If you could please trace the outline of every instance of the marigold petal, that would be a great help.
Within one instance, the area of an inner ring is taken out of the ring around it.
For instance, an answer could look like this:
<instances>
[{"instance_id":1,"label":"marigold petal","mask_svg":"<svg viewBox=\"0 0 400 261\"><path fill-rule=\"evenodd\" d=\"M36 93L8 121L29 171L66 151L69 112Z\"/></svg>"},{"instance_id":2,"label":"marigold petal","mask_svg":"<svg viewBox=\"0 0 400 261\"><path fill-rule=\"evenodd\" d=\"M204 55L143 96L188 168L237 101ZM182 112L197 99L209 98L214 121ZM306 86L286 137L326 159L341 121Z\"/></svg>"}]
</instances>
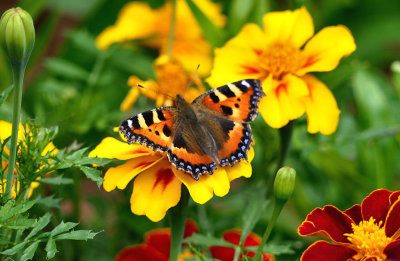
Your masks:
<instances>
[{"instance_id":1,"label":"marigold petal","mask_svg":"<svg viewBox=\"0 0 400 261\"><path fill-rule=\"evenodd\" d=\"M379 189L370 193L362 202L361 206L363 218L363 220L368 220L372 217L374 218L376 223L379 223L380 221L384 222L386 218L388 212L391 206L390 205L389 198L392 193L391 191L384 189Z\"/></svg>"},{"instance_id":2,"label":"marigold petal","mask_svg":"<svg viewBox=\"0 0 400 261\"><path fill-rule=\"evenodd\" d=\"M400 200L397 200L391 207L387 215L385 223L385 233L387 237L391 237L400 238Z\"/></svg>"},{"instance_id":3,"label":"marigold petal","mask_svg":"<svg viewBox=\"0 0 400 261\"><path fill-rule=\"evenodd\" d=\"M355 224L358 224L363 220L361 210L361 205L357 204L344 211L344 213L348 215L353 220Z\"/></svg>"},{"instance_id":4,"label":"marigold petal","mask_svg":"<svg viewBox=\"0 0 400 261\"><path fill-rule=\"evenodd\" d=\"M330 26L323 29L312 38L306 45L302 53L304 63L302 67L297 71L297 75L303 75L308 72L319 71L330 71L336 68L342 58L349 55L356 50L354 39L350 31L347 27L340 25L336 26Z\"/></svg>"},{"instance_id":5,"label":"marigold petal","mask_svg":"<svg viewBox=\"0 0 400 261\"><path fill-rule=\"evenodd\" d=\"M351 225L353 222L351 218L337 208L333 206L325 206L323 209L319 208L314 209L307 217L305 221L298 227L298 231L299 235L304 236L308 236L312 235L330 239L336 242L349 243L348 238L343 234L348 233L354 233Z\"/></svg>"},{"instance_id":6,"label":"marigold petal","mask_svg":"<svg viewBox=\"0 0 400 261\"><path fill-rule=\"evenodd\" d=\"M126 112L132 109L133 106L137 99L140 95L140 92L138 88L136 87L131 87L123 101L120 106L121 111Z\"/></svg>"},{"instance_id":7,"label":"marigold petal","mask_svg":"<svg viewBox=\"0 0 400 261\"><path fill-rule=\"evenodd\" d=\"M174 174L168 161L164 159L156 165L149 169L143 172L135 179L133 191L131 197L131 211L137 215L145 215L154 222L157 222L163 219L168 209L177 205L181 196L181 182Z\"/></svg>"},{"instance_id":8,"label":"marigold petal","mask_svg":"<svg viewBox=\"0 0 400 261\"><path fill-rule=\"evenodd\" d=\"M146 244L156 249L166 257L169 257L170 253L171 232L171 228L162 228L158 229L155 229L150 231L145 234L145 240Z\"/></svg>"},{"instance_id":9,"label":"marigold petal","mask_svg":"<svg viewBox=\"0 0 400 261\"><path fill-rule=\"evenodd\" d=\"M211 72L211 74L207 81L212 87L218 87L225 84L236 81L248 78L255 79L259 79L261 76L261 70L258 69L259 52L265 48L266 39L264 34L257 24L246 24L239 34L226 43L224 47L215 49L215 53L214 66Z\"/></svg>"},{"instance_id":10,"label":"marigold petal","mask_svg":"<svg viewBox=\"0 0 400 261\"><path fill-rule=\"evenodd\" d=\"M251 147L247 155L248 159L248 161L243 160L231 167L225 167L229 180L230 181L231 181L238 178L244 176L242 177L250 178L252 174L252 167L250 163L253 160L254 156L254 151L253 147Z\"/></svg>"},{"instance_id":11,"label":"marigold petal","mask_svg":"<svg viewBox=\"0 0 400 261\"><path fill-rule=\"evenodd\" d=\"M390 203L390 204L394 204L394 202L396 202L399 198L400 200L400 191L396 191L392 193L389 199Z\"/></svg>"},{"instance_id":12,"label":"marigold petal","mask_svg":"<svg viewBox=\"0 0 400 261\"><path fill-rule=\"evenodd\" d=\"M147 245L145 244L140 244L142 245L130 246L125 248L120 251L117 256L115 260L118 261L167 261L169 260L168 256L166 256L160 252L155 248Z\"/></svg>"},{"instance_id":13,"label":"marigold petal","mask_svg":"<svg viewBox=\"0 0 400 261\"><path fill-rule=\"evenodd\" d=\"M107 137L102 140L100 144L96 146L96 148L89 153L89 157L116 158L114 159L124 160L136 158L150 155L155 153L152 150L143 145L137 144L129 144L125 142L122 142L112 137Z\"/></svg>"},{"instance_id":14,"label":"marigold petal","mask_svg":"<svg viewBox=\"0 0 400 261\"><path fill-rule=\"evenodd\" d=\"M384 250L385 251L383 251L386 256L386 261L396 261L400 260L400 240L396 240L388 244Z\"/></svg>"},{"instance_id":15,"label":"marigold petal","mask_svg":"<svg viewBox=\"0 0 400 261\"><path fill-rule=\"evenodd\" d=\"M303 80L293 75L289 75L282 81L277 82L268 80L263 83L263 90L271 90L266 92L266 96L262 98L259 106L259 110L263 118L267 124L274 128L279 128L284 126L290 121L298 118L305 112L305 97L309 94L307 86ZM265 83L270 84L270 83L274 84L274 87L266 86Z\"/></svg>"},{"instance_id":16,"label":"marigold petal","mask_svg":"<svg viewBox=\"0 0 400 261\"><path fill-rule=\"evenodd\" d=\"M113 168L109 168L104 177L103 187L108 192L113 190L117 187L120 189L125 189L128 183L135 177L140 173L145 170L156 164L164 158L159 157L161 156L156 155L154 156L146 156L138 158L132 159L123 164Z\"/></svg>"},{"instance_id":17,"label":"marigold petal","mask_svg":"<svg viewBox=\"0 0 400 261\"><path fill-rule=\"evenodd\" d=\"M320 132L326 135L332 134L336 130L339 120L340 109L339 111L336 101L333 95L326 85L320 81L315 77L311 75L306 75L301 78L307 83L307 85L310 91L309 95L306 99L306 110L308 125L308 133L315 133Z\"/></svg>"},{"instance_id":18,"label":"marigold petal","mask_svg":"<svg viewBox=\"0 0 400 261\"><path fill-rule=\"evenodd\" d=\"M356 251L343 245L336 245L323 241L317 241L305 250L300 260L303 261L327 260L335 260L339 261L343 260L352 260L353 255L357 254Z\"/></svg>"},{"instance_id":19,"label":"marigold petal","mask_svg":"<svg viewBox=\"0 0 400 261\"><path fill-rule=\"evenodd\" d=\"M147 37L152 34L156 31L156 23L158 14L158 10L153 10L147 3L141 2L130 2L125 5L121 10L115 25L110 26L103 31L96 39L96 44L99 49L105 49L109 47L112 43L119 42L141 38Z\"/></svg>"},{"instance_id":20,"label":"marigold petal","mask_svg":"<svg viewBox=\"0 0 400 261\"><path fill-rule=\"evenodd\" d=\"M3 140L4 140L11 136L12 130L12 123L5 121L0 120L0 139ZM24 136L24 128L22 124L19 124L18 140L21 140Z\"/></svg>"},{"instance_id":21,"label":"marigold petal","mask_svg":"<svg viewBox=\"0 0 400 261\"><path fill-rule=\"evenodd\" d=\"M314 27L312 19L306 8L302 7L302 8L292 11L268 12L263 18L263 25L265 33L268 38L269 42L287 43L291 44L295 47L300 48L314 33Z\"/></svg>"},{"instance_id":22,"label":"marigold petal","mask_svg":"<svg viewBox=\"0 0 400 261\"><path fill-rule=\"evenodd\" d=\"M207 174L200 176L198 181L194 180L192 176L181 171L177 170L173 168L175 174L188 189L191 196L194 201L200 204L203 204L212 198L214 192L216 196L223 197L228 193L230 188L230 184L228 176L225 168L219 168L211 175Z\"/></svg>"}]
</instances>

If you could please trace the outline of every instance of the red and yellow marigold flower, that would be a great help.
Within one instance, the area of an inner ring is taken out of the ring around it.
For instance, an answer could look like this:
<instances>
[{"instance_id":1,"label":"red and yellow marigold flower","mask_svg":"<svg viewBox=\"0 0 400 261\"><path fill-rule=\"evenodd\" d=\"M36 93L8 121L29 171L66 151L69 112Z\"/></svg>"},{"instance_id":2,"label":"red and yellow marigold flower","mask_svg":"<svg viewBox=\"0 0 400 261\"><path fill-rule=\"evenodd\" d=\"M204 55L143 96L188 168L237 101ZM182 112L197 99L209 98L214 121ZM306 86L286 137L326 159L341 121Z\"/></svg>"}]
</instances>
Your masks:
<instances>
[{"instance_id":1,"label":"red and yellow marigold flower","mask_svg":"<svg viewBox=\"0 0 400 261\"><path fill-rule=\"evenodd\" d=\"M212 257L222 261L233 261L235 254L235 249L229 247L221 246L211 246L210 250ZM241 234L241 230L235 229L224 232L223 236L224 240L235 245L239 245ZM249 247L258 247L262 239L256 234L251 232L244 241L243 246L244 248ZM267 253L263 253L262 257L262 261L274 261L275 257L271 254ZM244 251L243 254L245 254L248 259L254 257L255 253L254 251ZM239 261L248 260L243 258L242 254L240 254Z\"/></svg>"},{"instance_id":2,"label":"red and yellow marigold flower","mask_svg":"<svg viewBox=\"0 0 400 261\"><path fill-rule=\"evenodd\" d=\"M166 5L154 10L147 3L141 2L131 2L125 5L121 11L115 24L105 29L98 37L96 41L98 48L105 49L114 42L124 42L138 39L142 39L146 45L159 49L161 54L165 54L166 52L170 30L172 10L172 5L170 1L166 1ZM185 0L177 0L176 24L174 42L172 52L172 57L178 60L188 71L195 71L197 64L201 64L199 71L200 75L207 75L211 67L211 47L204 37L202 31ZM209 19L217 25L222 27L225 23L226 19L222 14L220 6L208 0L194 0L195 3Z\"/></svg>"},{"instance_id":3,"label":"red and yellow marigold flower","mask_svg":"<svg viewBox=\"0 0 400 261\"><path fill-rule=\"evenodd\" d=\"M178 94L189 101L193 100L205 91L205 88L198 76L193 79L193 85L190 89L188 86L193 76L186 74L181 65L176 61L169 59L165 54L155 60L154 65L154 69L157 81L151 80L141 81L137 76L131 76L128 81L128 84L131 88L121 105L121 111L129 111L132 107L140 95L143 95L148 98L156 101L156 107L167 106L172 106L175 99ZM138 84L144 86L145 88L138 87Z\"/></svg>"},{"instance_id":4,"label":"red and yellow marigold flower","mask_svg":"<svg viewBox=\"0 0 400 261\"><path fill-rule=\"evenodd\" d=\"M293 11L271 12L263 16L263 30L256 24L246 24L239 34L228 42L222 48L216 49L214 67L208 81L212 86L216 87L237 80L249 78L260 79L266 96L261 100L259 108L262 116L268 125L275 128L284 127L290 120L294 120L306 113L308 121L308 132L315 133L331 134L336 130L340 112L334 97L326 85L308 73L313 72L331 71L336 68L341 58L350 55L356 48L351 32L343 25L325 27L313 37L314 29L312 18L305 7Z\"/></svg>"},{"instance_id":5,"label":"red and yellow marigold flower","mask_svg":"<svg viewBox=\"0 0 400 261\"><path fill-rule=\"evenodd\" d=\"M380 189L374 191L362 201L361 205L357 204L346 210L342 211L333 206L328 205L323 208L317 208L310 213L302 224L298 227L298 233L303 236L319 236L331 241L331 243L324 241L318 241L309 247L303 254L301 258L302 261L323 260L348 261L355 260L371 261L396 260L400 260L400 191L392 192L385 189Z\"/></svg>"},{"instance_id":6,"label":"red and yellow marigold flower","mask_svg":"<svg viewBox=\"0 0 400 261\"><path fill-rule=\"evenodd\" d=\"M116 261L168 261L170 253L171 231L170 227L152 230L146 233L144 243L137 245L127 247L120 251L116 257ZM198 228L196 223L191 220L187 220L185 227L184 238L189 237L195 233L198 233ZM188 249L181 253L178 260L183 261L187 258L194 255Z\"/></svg>"},{"instance_id":7,"label":"red and yellow marigold flower","mask_svg":"<svg viewBox=\"0 0 400 261\"><path fill-rule=\"evenodd\" d=\"M1 142L10 137L12 132L12 124L9 122L0 120L0 138ZM42 151L42 155L46 155L48 152L57 153L58 151L51 141ZM21 123L19 126L18 139L17 137L18 143L25 138L26 132L24 127ZM13 184L11 194L11 198L16 198L15 182L17 185L17 191L19 191L20 186L20 182L13 179ZM32 182L28 191L27 197L29 198L32 194L34 189L39 186L39 182ZM2 179L4 180L0 180L0 194L5 193L6 179ZM8 161L1 161L2 167L4 170L8 164ZM9 155L9 149L4 145L4 152ZM16 169L14 169L14 175L18 174ZM7 170L4 172L6 173L9 171ZM4 188L3 186L4 183Z\"/></svg>"},{"instance_id":8,"label":"red and yellow marigold flower","mask_svg":"<svg viewBox=\"0 0 400 261\"><path fill-rule=\"evenodd\" d=\"M131 211L137 215L145 215L151 220L155 222L159 221L163 219L168 209L175 206L179 202L181 194L181 185L184 184L187 188L192 198L196 203L203 204L212 198L214 194L220 197L224 196L230 191L230 182L242 176L249 178L252 173L252 168L250 163L254 156L254 150L251 148L248 154L249 162L243 161L236 164L232 167L228 166L219 168L211 175L208 174L200 176L198 182L190 175L178 170L170 164L165 153L155 152L143 145L137 144L128 144L111 137L107 137L88 155L92 157L112 158L122 160L126 160L126 162L119 166L110 168L105 174L103 185L104 189L109 192L116 188L121 189L125 189L129 182L135 178L133 186L133 190L130 201L131 205Z\"/></svg>"}]
</instances>

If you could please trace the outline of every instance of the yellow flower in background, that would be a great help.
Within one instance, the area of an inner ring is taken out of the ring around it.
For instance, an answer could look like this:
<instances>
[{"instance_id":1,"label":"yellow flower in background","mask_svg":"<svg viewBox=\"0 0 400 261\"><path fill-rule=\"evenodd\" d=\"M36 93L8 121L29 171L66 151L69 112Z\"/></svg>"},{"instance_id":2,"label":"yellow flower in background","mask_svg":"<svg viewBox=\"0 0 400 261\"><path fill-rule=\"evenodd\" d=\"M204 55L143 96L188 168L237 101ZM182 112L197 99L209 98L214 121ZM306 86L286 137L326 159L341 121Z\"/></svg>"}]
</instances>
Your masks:
<instances>
[{"instance_id":1,"label":"yellow flower in background","mask_svg":"<svg viewBox=\"0 0 400 261\"><path fill-rule=\"evenodd\" d=\"M10 137L12 132L12 124L6 121L0 121L0 136L1 142ZM42 150L42 155L46 155L49 152L54 153L54 154L58 152L53 143L51 142ZM18 138L18 142L24 139L26 133L30 134L28 130L25 130L24 126L21 123L19 126ZM39 186L39 182L32 182L28 191L28 199L32 194L34 189ZM0 180L0 194L3 194L5 191L5 187L6 179L2 179L4 180ZM16 197L15 184L15 178L13 181L12 193L11 197L14 198ZM8 165L8 161L1 161L3 170ZM9 149L4 145L4 152L9 155ZM20 182L17 180L17 191L19 191L20 186ZM18 174L16 169L14 169L14 175ZM6 173L9 171L7 170L4 172ZM4 183L4 188L2 187Z\"/></svg>"},{"instance_id":2,"label":"yellow flower in background","mask_svg":"<svg viewBox=\"0 0 400 261\"><path fill-rule=\"evenodd\" d=\"M125 5L122 9L115 24L107 28L97 37L96 42L99 49L107 49L112 43L136 40L144 40L144 44L151 47L159 49L161 54L165 54L167 46L172 13L172 5L168 0L165 5L157 9L152 9L147 3L141 2L131 2ZM177 0L177 9L175 35L172 52L172 57L182 64L185 69L192 72L196 69L197 64L201 64L199 71L199 75L207 75L211 68L211 47L204 37L202 32L190 10L185 0ZM211 21L218 26L224 26L226 19L222 14L220 6L208 0L195 0L194 2Z\"/></svg>"},{"instance_id":3,"label":"yellow flower in background","mask_svg":"<svg viewBox=\"0 0 400 261\"><path fill-rule=\"evenodd\" d=\"M297 119L306 113L308 122L308 132L315 133L331 134L336 130L340 112L334 97L326 85L313 76L306 73L313 72L330 71L336 68L341 58L349 55L356 50L356 46L353 37L349 29L341 25L325 27L314 36L314 28L312 19L305 7L293 11L271 12L263 16L263 31L257 24L247 24L236 37L227 42L225 46L216 50L215 55L214 67L207 81L214 87L242 79L251 78L260 79L266 96L262 99L259 106L260 112L267 124L274 128L279 128L284 126L291 120Z\"/></svg>"},{"instance_id":4,"label":"yellow flower in background","mask_svg":"<svg viewBox=\"0 0 400 261\"><path fill-rule=\"evenodd\" d=\"M143 145L137 144L128 144L111 137L107 137L92 151L90 152L89 157L94 157L113 158L127 161L123 164L109 169L104 176L103 188L107 191L111 191L116 188L121 189L125 189L129 182L135 178L133 185L133 190L130 201L132 212L137 215L145 215L154 222L160 221L165 215L168 209L177 205L181 196L181 185L184 184L187 188L192 198L196 203L203 204L212 198L214 194L220 197L224 196L230 191L230 182L233 180L243 176L249 178L252 172L252 168L250 163L254 156L254 150L250 149L248 156L249 162L245 161L240 162L231 167L230 166L218 168L212 175L201 175L197 182L191 175L178 170L170 164L165 153L155 152Z\"/></svg>"},{"instance_id":5,"label":"yellow flower in background","mask_svg":"<svg viewBox=\"0 0 400 261\"><path fill-rule=\"evenodd\" d=\"M185 97L190 102L196 98L206 90L201 81L196 75L193 81L194 87L188 88L188 86L193 76L186 74L185 73L181 65L175 61L169 59L165 54L155 60L154 65L154 69L157 81L152 80L142 81L137 76L131 76L128 81L128 84L131 88L121 105L121 111L129 111L140 95L143 95L150 99L155 100L157 107L166 106L171 106L179 93L180 97ZM139 84L146 88L141 88L137 86Z\"/></svg>"}]
</instances>

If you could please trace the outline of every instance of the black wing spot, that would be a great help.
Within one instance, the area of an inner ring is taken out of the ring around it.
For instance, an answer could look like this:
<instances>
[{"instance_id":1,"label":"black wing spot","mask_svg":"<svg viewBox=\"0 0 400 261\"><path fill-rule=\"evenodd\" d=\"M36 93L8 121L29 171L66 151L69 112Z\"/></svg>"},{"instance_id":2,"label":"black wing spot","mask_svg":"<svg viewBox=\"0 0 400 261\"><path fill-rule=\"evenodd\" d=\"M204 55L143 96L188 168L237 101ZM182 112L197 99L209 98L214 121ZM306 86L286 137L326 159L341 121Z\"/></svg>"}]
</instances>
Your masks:
<instances>
[{"instance_id":1,"label":"black wing spot","mask_svg":"<svg viewBox=\"0 0 400 261\"><path fill-rule=\"evenodd\" d=\"M164 116L163 112L160 110L155 111L157 112L158 119L161 121L165 121L166 119Z\"/></svg>"},{"instance_id":2,"label":"black wing spot","mask_svg":"<svg viewBox=\"0 0 400 261\"><path fill-rule=\"evenodd\" d=\"M237 101L240 102L242 100L239 98L237 98Z\"/></svg>"},{"instance_id":3,"label":"black wing spot","mask_svg":"<svg viewBox=\"0 0 400 261\"><path fill-rule=\"evenodd\" d=\"M138 116L136 116L131 119L132 121L132 127L135 129L140 129L141 127L138 120Z\"/></svg>"},{"instance_id":4,"label":"black wing spot","mask_svg":"<svg viewBox=\"0 0 400 261\"><path fill-rule=\"evenodd\" d=\"M158 137L160 135L159 131L156 130L155 133Z\"/></svg>"},{"instance_id":5,"label":"black wing spot","mask_svg":"<svg viewBox=\"0 0 400 261\"><path fill-rule=\"evenodd\" d=\"M167 125L164 125L163 130L164 135L168 137L172 136L171 135L171 131Z\"/></svg>"},{"instance_id":6,"label":"black wing spot","mask_svg":"<svg viewBox=\"0 0 400 261\"><path fill-rule=\"evenodd\" d=\"M237 108L239 108L239 104L236 103L234 106Z\"/></svg>"},{"instance_id":7,"label":"black wing spot","mask_svg":"<svg viewBox=\"0 0 400 261\"><path fill-rule=\"evenodd\" d=\"M215 103L218 103L220 100L218 96L213 92L211 92L210 95L211 100Z\"/></svg>"},{"instance_id":8,"label":"black wing spot","mask_svg":"<svg viewBox=\"0 0 400 261\"><path fill-rule=\"evenodd\" d=\"M143 112L142 115L144 119L147 126L149 126L153 124L154 123L153 118L153 111L145 111L147 112Z\"/></svg>"},{"instance_id":9,"label":"black wing spot","mask_svg":"<svg viewBox=\"0 0 400 261\"><path fill-rule=\"evenodd\" d=\"M218 90L227 97L230 98L230 97L234 97L237 95L233 94L235 93L231 91L230 87L226 86L224 86Z\"/></svg>"},{"instance_id":10,"label":"black wing spot","mask_svg":"<svg viewBox=\"0 0 400 261\"><path fill-rule=\"evenodd\" d=\"M220 106L224 114L228 116L229 114L229 116L233 114L233 112L232 108L222 105Z\"/></svg>"}]
</instances>

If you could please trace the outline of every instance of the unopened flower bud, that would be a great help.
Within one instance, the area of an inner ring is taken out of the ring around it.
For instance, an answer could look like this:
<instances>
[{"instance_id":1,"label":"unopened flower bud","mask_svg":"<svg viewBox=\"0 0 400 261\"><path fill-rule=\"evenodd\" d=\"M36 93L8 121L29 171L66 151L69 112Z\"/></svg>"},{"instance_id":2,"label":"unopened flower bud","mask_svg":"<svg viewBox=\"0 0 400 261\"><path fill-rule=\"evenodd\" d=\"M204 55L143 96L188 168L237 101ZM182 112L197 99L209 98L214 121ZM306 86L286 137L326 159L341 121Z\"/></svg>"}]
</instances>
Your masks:
<instances>
[{"instance_id":1,"label":"unopened flower bud","mask_svg":"<svg viewBox=\"0 0 400 261\"><path fill-rule=\"evenodd\" d=\"M286 202L289 199L293 192L295 184L296 172L295 170L289 167L282 167L282 168L278 170L277 175L275 179L274 186L274 190L275 198L278 200Z\"/></svg>"},{"instance_id":2,"label":"unopened flower bud","mask_svg":"<svg viewBox=\"0 0 400 261\"><path fill-rule=\"evenodd\" d=\"M35 31L33 23L32 18L29 13L18 7L16 8L12 8L6 11L2 16L0 22L0 43L5 50L10 60L13 65L18 64L22 64L25 66L28 60L33 48L35 40Z\"/></svg>"}]
</instances>

